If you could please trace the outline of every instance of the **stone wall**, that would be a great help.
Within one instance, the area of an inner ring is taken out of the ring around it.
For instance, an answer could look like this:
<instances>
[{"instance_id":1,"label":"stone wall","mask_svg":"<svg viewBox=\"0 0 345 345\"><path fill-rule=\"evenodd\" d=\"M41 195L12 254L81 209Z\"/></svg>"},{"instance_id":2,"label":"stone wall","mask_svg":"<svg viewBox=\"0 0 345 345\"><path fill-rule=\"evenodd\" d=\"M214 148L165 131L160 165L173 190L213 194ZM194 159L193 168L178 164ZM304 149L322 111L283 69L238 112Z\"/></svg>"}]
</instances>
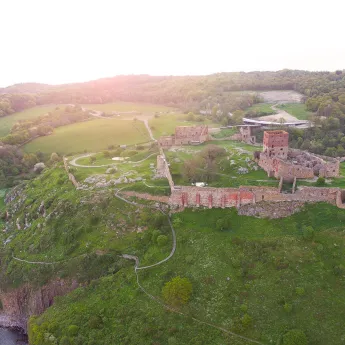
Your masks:
<instances>
[{"instance_id":1,"label":"stone wall","mask_svg":"<svg viewBox=\"0 0 345 345\"><path fill-rule=\"evenodd\" d=\"M172 191L169 202L172 205L186 207L195 207L202 206L210 208L216 207L220 207L224 208L229 207L238 207L244 204L255 203L255 194L246 188L222 188L206 187L184 186L179 187L176 186Z\"/></svg>"},{"instance_id":2,"label":"stone wall","mask_svg":"<svg viewBox=\"0 0 345 345\"><path fill-rule=\"evenodd\" d=\"M73 174L69 172L69 168L68 165L67 160L64 156L63 161L64 163L64 167L68 175L69 179L75 187L76 188L80 187L78 182Z\"/></svg>"},{"instance_id":3,"label":"stone wall","mask_svg":"<svg viewBox=\"0 0 345 345\"><path fill-rule=\"evenodd\" d=\"M172 190L169 202L172 206L189 207L197 207L201 206L211 208L216 207L220 208L237 207L248 204L255 204L261 202L325 202L333 204L344 209L343 202L345 199L345 191L340 190L340 188L326 188L301 186L295 193L281 193L278 188L271 187L243 186L236 188L222 188L206 187L184 186L176 186Z\"/></svg>"}]
</instances>

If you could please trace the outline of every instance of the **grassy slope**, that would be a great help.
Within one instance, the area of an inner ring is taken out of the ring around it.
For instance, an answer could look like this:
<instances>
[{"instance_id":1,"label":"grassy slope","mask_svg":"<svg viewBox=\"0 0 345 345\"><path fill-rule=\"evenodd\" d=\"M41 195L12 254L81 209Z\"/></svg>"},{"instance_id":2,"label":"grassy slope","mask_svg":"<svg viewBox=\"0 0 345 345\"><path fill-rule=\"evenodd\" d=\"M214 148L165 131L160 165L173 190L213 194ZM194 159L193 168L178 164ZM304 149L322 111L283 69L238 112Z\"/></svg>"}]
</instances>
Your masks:
<instances>
[{"instance_id":1,"label":"grassy slope","mask_svg":"<svg viewBox=\"0 0 345 345\"><path fill-rule=\"evenodd\" d=\"M30 119L38 117L56 108L56 105L50 105L46 106L39 106L24 110L25 111L18 112L8 116L2 117L0 119L0 137L7 135L10 131L12 127L17 121L22 120Z\"/></svg>"},{"instance_id":2,"label":"grassy slope","mask_svg":"<svg viewBox=\"0 0 345 345\"><path fill-rule=\"evenodd\" d=\"M118 256L118 251L140 251L143 245L137 246L137 242L140 238L136 231L137 227L141 226L141 212L135 212L135 208L114 197L114 191L110 188L97 191L76 191L63 168L49 169L36 179L29 182L21 194L8 209L12 210L18 207L17 201L23 198L23 202L15 216L11 218L7 232L0 232L0 253L2 258L6 258L2 263L2 270L0 274L0 288L6 288L10 286L18 286L28 282L41 285L53 277L65 277L72 276L83 281L103 274L109 270L109 266L119 267L122 263ZM35 266L12 260L12 254L22 259L33 261L58 262L58 264L50 266ZM47 217L42 217L38 210L43 200ZM31 225L28 229L23 230L25 216ZM16 219L21 223L22 230L17 230ZM146 217L145 226L150 228L150 221ZM8 238L12 240L6 245L2 245Z\"/></svg>"},{"instance_id":3,"label":"grassy slope","mask_svg":"<svg viewBox=\"0 0 345 345\"><path fill-rule=\"evenodd\" d=\"M300 120L308 120L313 113L309 111L306 110L305 104L299 103L288 103L286 104L277 105L279 106L277 107L283 110L284 110L295 117Z\"/></svg>"},{"instance_id":4,"label":"grassy slope","mask_svg":"<svg viewBox=\"0 0 345 345\"><path fill-rule=\"evenodd\" d=\"M52 135L36 139L25 146L24 149L27 152L33 152L40 151L47 153L57 152L63 154L82 152L86 150L90 152L96 152L105 149L110 145L127 144L132 144L146 142L150 140L146 129L141 121L128 121L112 119L108 120L104 119L96 119L89 121L70 125L57 128Z\"/></svg>"},{"instance_id":5,"label":"grassy slope","mask_svg":"<svg viewBox=\"0 0 345 345\"><path fill-rule=\"evenodd\" d=\"M258 103L246 109L246 112L250 111L259 112L274 113L275 111L271 108L272 104L268 103Z\"/></svg>"},{"instance_id":6,"label":"grassy slope","mask_svg":"<svg viewBox=\"0 0 345 345\"><path fill-rule=\"evenodd\" d=\"M265 344L276 344L279 338L287 329L298 328L304 330L313 345L340 344L343 336L343 325L345 294L343 287L344 277L342 273L338 274L334 266L345 265L343 228L345 224L345 212L324 203L307 207L304 211L287 218L275 220L259 219L237 215L235 210L186 210L173 216L183 222L177 229L177 251L173 258L162 266L139 272L141 283L152 295L161 296L161 289L165 282L177 275L189 278L193 285L193 295L189 305L181 309L185 313L261 341ZM73 324L80 328L79 335L71 340L78 344L204 344L221 344L242 345L251 344L194 322L190 319L168 312L137 289L133 268L125 268L115 275L93 282L90 287L81 288L67 296L57 299L56 304L31 323L33 345L45 344L37 338L47 331L59 339L68 333L68 327ZM144 263L153 263L161 258L156 249L150 248L140 260ZM216 222L225 215L231 217L229 230L221 232L214 230ZM313 241L304 240L301 235L303 225L311 225L317 232ZM247 327L243 327L241 319L247 313L253 320ZM299 295L295 288L303 288L306 293ZM285 303L292 305L291 312L284 309ZM94 316L96 321L90 328L90 321Z\"/></svg>"}]
</instances>

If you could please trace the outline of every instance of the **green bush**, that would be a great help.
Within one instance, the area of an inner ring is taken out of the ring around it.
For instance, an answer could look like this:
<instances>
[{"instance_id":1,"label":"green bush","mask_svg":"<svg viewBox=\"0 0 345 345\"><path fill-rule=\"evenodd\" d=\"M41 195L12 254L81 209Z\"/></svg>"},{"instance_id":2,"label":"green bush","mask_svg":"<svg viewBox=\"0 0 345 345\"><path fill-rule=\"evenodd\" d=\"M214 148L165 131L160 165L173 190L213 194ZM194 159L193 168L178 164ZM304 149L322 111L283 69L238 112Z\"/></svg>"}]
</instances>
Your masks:
<instances>
[{"instance_id":1,"label":"green bush","mask_svg":"<svg viewBox=\"0 0 345 345\"><path fill-rule=\"evenodd\" d=\"M308 342L305 334L302 330L294 329L287 332L287 333L283 335L283 345L307 345Z\"/></svg>"},{"instance_id":2,"label":"green bush","mask_svg":"<svg viewBox=\"0 0 345 345\"><path fill-rule=\"evenodd\" d=\"M185 304L189 301L192 290L192 285L190 281L186 278L182 278L178 276L165 284L162 290L162 294L165 301L167 303L174 306L180 306Z\"/></svg>"},{"instance_id":3,"label":"green bush","mask_svg":"<svg viewBox=\"0 0 345 345\"><path fill-rule=\"evenodd\" d=\"M158 246L163 247L168 243L168 237L165 235L159 235L156 240L158 245Z\"/></svg>"},{"instance_id":4,"label":"green bush","mask_svg":"<svg viewBox=\"0 0 345 345\"><path fill-rule=\"evenodd\" d=\"M103 323L101 317L97 315L92 315L89 320L88 322L88 326L92 329L99 329L103 327Z\"/></svg>"},{"instance_id":5,"label":"green bush","mask_svg":"<svg viewBox=\"0 0 345 345\"><path fill-rule=\"evenodd\" d=\"M75 325L70 325L68 328L68 334L71 336L75 336L77 335L79 331L79 327Z\"/></svg>"},{"instance_id":6,"label":"green bush","mask_svg":"<svg viewBox=\"0 0 345 345\"><path fill-rule=\"evenodd\" d=\"M69 345L71 344L69 338L67 336L63 336L60 341L59 344L60 345Z\"/></svg>"},{"instance_id":7,"label":"green bush","mask_svg":"<svg viewBox=\"0 0 345 345\"><path fill-rule=\"evenodd\" d=\"M284 306L284 310L288 313L290 313L292 310L292 305L288 303L285 303Z\"/></svg>"},{"instance_id":8,"label":"green bush","mask_svg":"<svg viewBox=\"0 0 345 345\"><path fill-rule=\"evenodd\" d=\"M246 314L243 314L245 315L241 318L241 322L244 327L248 327L252 322L252 317L250 315Z\"/></svg>"},{"instance_id":9,"label":"green bush","mask_svg":"<svg viewBox=\"0 0 345 345\"><path fill-rule=\"evenodd\" d=\"M327 183L326 182L324 177L319 177L316 182L316 185L319 186L323 186Z\"/></svg>"},{"instance_id":10,"label":"green bush","mask_svg":"<svg viewBox=\"0 0 345 345\"><path fill-rule=\"evenodd\" d=\"M303 226L302 232L303 238L306 240L311 240L313 239L315 234L314 229L310 226L305 226L304 228Z\"/></svg>"},{"instance_id":11,"label":"green bush","mask_svg":"<svg viewBox=\"0 0 345 345\"><path fill-rule=\"evenodd\" d=\"M296 290L296 294L299 296L303 296L305 293L305 289L302 287L297 287Z\"/></svg>"},{"instance_id":12,"label":"green bush","mask_svg":"<svg viewBox=\"0 0 345 345\"><path fill-rule=\"evenodd\" d=\"M247 312L248 308L249 307L245 304L242 304L240 307L241 311L243 312Z\"/></svg>"}]
</instances>

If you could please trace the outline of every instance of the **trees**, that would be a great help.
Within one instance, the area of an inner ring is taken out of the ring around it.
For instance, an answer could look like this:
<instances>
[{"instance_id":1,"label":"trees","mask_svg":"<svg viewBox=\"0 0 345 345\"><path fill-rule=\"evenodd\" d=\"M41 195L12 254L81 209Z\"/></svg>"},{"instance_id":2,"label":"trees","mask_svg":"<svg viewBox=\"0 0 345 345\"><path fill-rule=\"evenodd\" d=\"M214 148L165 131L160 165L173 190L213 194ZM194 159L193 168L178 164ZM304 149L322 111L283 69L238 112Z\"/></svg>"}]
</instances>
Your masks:
<instances>
[{"instance_id":1,"label":"trees","mask_svg":"<svg viewBox=\"0 0 345 345\"><path fill-rule=\"evenodd\" d=\"M308 342L305 334L302 330L296 329L294 329L289 331L283 335L283 345L307 345Z\"/></svg>"},{"instance_id":2,"label":"trees","mask_svg":"<svg viewBox=\"0 0 345 345\"><path fill-rule=\"evenodd\" d=\"M190 281L186 278L182 278L178 276L165 284L162 290L162 294L165 302L173 306L177 307L181 306L185 304L189 301L192 290L192 285Z\"/></svg>"}]
</instances>

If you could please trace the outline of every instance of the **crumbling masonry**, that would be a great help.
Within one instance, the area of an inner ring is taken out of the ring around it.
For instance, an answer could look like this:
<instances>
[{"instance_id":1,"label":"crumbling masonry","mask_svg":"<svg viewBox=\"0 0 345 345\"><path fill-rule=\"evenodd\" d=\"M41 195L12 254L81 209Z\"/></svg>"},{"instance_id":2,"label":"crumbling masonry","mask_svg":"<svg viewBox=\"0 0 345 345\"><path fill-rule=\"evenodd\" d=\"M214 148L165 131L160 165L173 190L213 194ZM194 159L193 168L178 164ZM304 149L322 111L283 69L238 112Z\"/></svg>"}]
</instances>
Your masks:
<instances>
[{"instance_id":1,"label":"crumbling masonry","mask_svg":"<svg viewBox=\"0 0 345 345\"><path fill-rule=\"evenodd\" d=\"M179 126L175 128L175 134L170 136L163 136L159 138L158 142L160 146L164 148L168 148L172 146L191 145L196 144L200 144L204 142L209 140L208 126L203 125L199 126Z\"/></svg>"},{"instance_id":2,"label":"crumbling masonry","mask_svg":"<svg viewBox=\"0 0 345 345\"><path fill-rule=\"evenodd\" d=\"M169 204L178 207L206 207L210 208L217 207L221 208L238 207L248 204L254 204L265 201L272 202L296 201L303 202L327 202L336 205L340 208L345 208L345 191L338 188L325 188L300 186L296 191L294 187L292 193L281 193L281 188L250 186L241 186L238 188L223 188L207 187L185 186L175 186L171 176L168 163L164 154L163 148L160 146L160 154L157 158L157 174L168 179L171 191L171 195L169 199ZM272 167L274 176L286 176L297 177L292 170L280 168L283 167L288 167L290 164L283 165L282 162L289 157L288 144L288 133L281 131L274 131L273 136L272 133L266 134L266 139L264 139L264 151L260 156L261 164L264 165L264 159L268 160L272 160L272 166L267 162L267 168L270 172ZM319 169L320 175L324 175L328 176L334 173L332 169L339 168L339 164L331 163L325 163ZM276 171L273 163L274 158L278 164L278 168Z\"/></svg>"},{"instance_id":3,"label":"crumbling masonry","mask_svg":"<svg viewBox=\"0 0 345 345\"><path fill-rule=\"evenodd\" d=\"M263 148L263 152L255 155L255 158L259 166L263 168L267 173L269 177L282 178L287 181L291 181L295 178L302 179L314 178L315 176L326 177L335 177L339 176L339 161L333 158L312 154L306 151L294 150L289 149L288 144L288 139L289 135L286 131L278 130L273 131L264 131Z\"/></svg>"}]
</instances>

